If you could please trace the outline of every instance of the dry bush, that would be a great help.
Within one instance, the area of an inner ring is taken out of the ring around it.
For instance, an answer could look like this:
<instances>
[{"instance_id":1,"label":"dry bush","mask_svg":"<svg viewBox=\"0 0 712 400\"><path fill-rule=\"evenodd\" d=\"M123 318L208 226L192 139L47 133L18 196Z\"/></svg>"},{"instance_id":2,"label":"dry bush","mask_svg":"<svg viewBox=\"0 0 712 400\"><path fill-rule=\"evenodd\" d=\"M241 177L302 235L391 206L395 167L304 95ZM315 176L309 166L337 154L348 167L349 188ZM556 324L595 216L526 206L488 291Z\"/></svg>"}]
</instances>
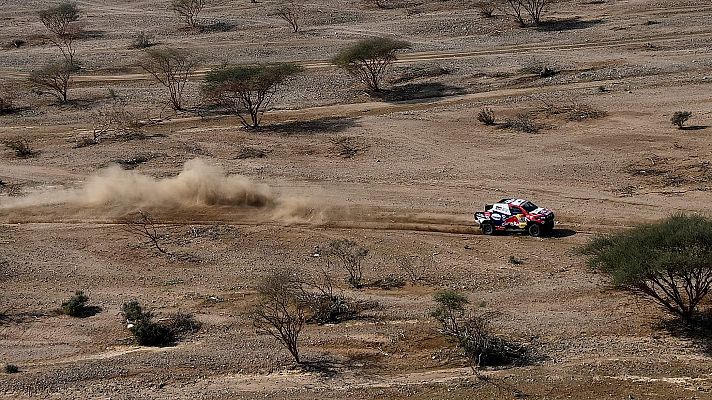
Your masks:
<instances>
[{"instance_id":1,"label":"dry bush","mask_svg":"<svg viewBox=\"0 0 712 400\"><path fill-rule=\"evenodd\" d=\"M479 1L476 5L479 10L481 15L486 18L492 18L496 9L496 5L495 1L491 0L485 0L483 1Z\"/></svg>"},{"instance_id":2,"label":"dry bush","mask_svg":"<svg viewBox=\"0 0 712 400\"><path fill-rule=\"evenodd\" d=\"M15 106L14 102L17 97L17 92L15 88L15 84L6 80L3 85L0 85L0 115L5 114L11 113L15 111Z\"/></svg>"},{"instance_id":3,"label":"dry bush","mask_svg":"<svg viewBox=\"0 0 712 400\"><path fill-rule=\"evenodd\" d=\"M487 366L499 366L528 363L531 359L530 351L524 346L513 342L495 334L492 330L489 322L494 314L486 314L476 315L465 312L465 306L470 303L463 294L449 289L435 293L434 298L437 305L431 314L441 325L441 332L455 343L469 360L473 368L481 368Z\"/></svg>"},{"instance_id":4,"label":"dry bush","mask_svg":"<svg viewBox=\"0 0 712 400\"><path fill-rule=\"evenodd\" d=\"M87 304L90 298L81 291L77 291L71 298L66 301L62 303L61 308L63 314L68 315L74 317L81 317L87 315L88 310Z\"/></svg>"},{"instance_id":5,"label":"dry bush","mask_svg":"<svg viewBox=\"0 0 712 400\"><path fill-rule=\"evenodd\" d=\"M240 148L238 154L234 157L237 159L264 158L272 151L254 147L244 146Z\"/></svg>"},{"instance_id":6,"label":"dry bush","mask_svg":"<svg viewBox=\"0 0 712 400\"><path fill-rule=\"evenodd\" d=\"M334 283L333 278L326 270L322 270L317 276L295 277L295 285L298 289L298 296L300 301L305 305L308 310L308 315L307 322L319 324L333 324L349 320L355 318L363 311L377 307L379 303L371 301L359 301L349 298L342 294L337 292Z\"/></svg>"},{"instance_id":7,"label":"dry bush","mask_svg":"<svg viewBox=\"0 0 712 400\"><path fill-rule=\"evenodd\" d=\"M10 139L4 142L4 145L9 149L13 151L16 157L21 158L29 158L37 156L40 153L32 148L29 140L23 137L17 137L19 138Z\"/></svg>"},{"instance_id":8,"label":"dry bush","mask_svg":"<svg viewBox=\"0 0 712 400\"><path fill-rule=\"evenodd\" d=\"M153 35L142 31L135 35L129 47L129 48L134 49L145 49L154 46L155 44Z\"/></svg>"},{"instance_id":9,"label":"dry bush","mask_svg":"<svg viewBox=\"0 0 712 400\"><path fill-rule=\"evenodd\" d=\"M4 365L3 369L6 374L12 374L17 373L20 371L18 366L9 363Z\"/></svg>"},{"instance_id":10,"label":"dry bush","mask_svg":"<svg viewBox=\"0 0 712 400\"><path fill-rule=\"evenodd\" d=\"M563 115L568 121L582 121L592 119L596 119L604 117L608 114L605 111L597 109L588 104L572 101L565 104L556 104L545 101L543 109L544 112L550 115Z\"/></svg>"},{"instance_id":11,"label":"dry bush","mask_svg":"<svg viewBox=\"0 0 712 400\"><path fill-rule=\"evenodd\" d=\"M483 123L485 125L491 126L496 124L496 119L493 110L489 108L483 108L478 114L477 118L479 122Z\"/></svg>"},{"instance_id":12,"label":"dry bush","mask_svg":"<svg viewBox=\"0 0 712 400\"><path fill-rule=\"evenodd\" d=\"M159 231L161 224L150 213L140 210L137 211L137 212L124 218L119 221L122 225L123 230L135 236L146 240L154 248L162 254L170 256L173 254L164 248L164 243L166 235Z\"/></svg>"},{"instance_id":13,"label":"dry bush","mask_svg":"<svg viewBox=\"0 0 712 400\"><path fill-rule=\"evenodd\" d=\"M93 118L95 122L91 136L82 138L75 144L75 148L86 147L108 141L118 140L123 141L146 138L143 128L146 126L146 122L142 121L132 112L128 110L124 101L117 98L110 105L103 107L97 111Z\"/></svg>"},{"instance_id":14,"label":"dry bush","mask_svg":"<svg viewBox=\"0 0 712 400\"><path fill-rule=\"evenodd\" d=\"M411 284L416 284L427 281L427 276L429 275L429 271L434 271L436 267L435 262L435 253L434 255L419 257L421 256L413 256L398 258L397 265L399 268L406 276L410 280Z\"/></svg>"},{"instance_id":15,"label":"dry bush","mask_svg":"<svg viewBox=\"0 0 712 400\"><path fill-rule=\"evenodd\" d=\"M363 276L362 263L368 254L369 250L360 246L356 242L346 239L340 239L330 242L324 251L327 261L328 267L335 263L348 274L347 281L352 287L357 288L363 287Z\"/></svg>"},{"instance_id":16,"label":"dry bush","mask_svg":"<svg viewBox=\"0 0 712 400\"><path fill-rule=\"evenodd\" d=\"M537 133L541 130L542 126L533 120L529 114L522 113L513 118L506 118L499 128L513 130L521 132L530 133Z\"/></svg>"},{"instance_id":17,"label":"dry bush","mask_svg":"<svg viewBox=\"0 0 712 400\"><path fill-rule=\"evenodd\" d=\"M341 137L343 138L338 138L333 141L334 145L334 150L336 154L344 158L351 158L355 156L363 151L368 148L368 146L361 144L357 138L351 137Z\"/></svg>"}]
</instances>

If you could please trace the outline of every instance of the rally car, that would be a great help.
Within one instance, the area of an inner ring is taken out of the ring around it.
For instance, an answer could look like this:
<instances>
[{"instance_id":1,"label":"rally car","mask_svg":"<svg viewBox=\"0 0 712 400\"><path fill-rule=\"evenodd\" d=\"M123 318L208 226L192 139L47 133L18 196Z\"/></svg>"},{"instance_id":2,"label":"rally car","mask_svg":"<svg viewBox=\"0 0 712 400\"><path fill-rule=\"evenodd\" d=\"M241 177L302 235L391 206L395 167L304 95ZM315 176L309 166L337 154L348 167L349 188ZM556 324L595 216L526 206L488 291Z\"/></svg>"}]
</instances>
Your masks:
<instances>
[{"instance_id":1,"label":"rally car","mask_svg":"<svg viewBox=\"0 0 712 400\"><path fill-rule=\"evenodd\" d=\"M528 232L531 236L538 237L549 233L553 230L554 224L554 214L551 210L537 206L528 200L505 198L494 204L485 205L485 212L476 212L474 215L475 221L478 223L483 234L490 235L503 231Z\"/></svg>"}]
</instances>

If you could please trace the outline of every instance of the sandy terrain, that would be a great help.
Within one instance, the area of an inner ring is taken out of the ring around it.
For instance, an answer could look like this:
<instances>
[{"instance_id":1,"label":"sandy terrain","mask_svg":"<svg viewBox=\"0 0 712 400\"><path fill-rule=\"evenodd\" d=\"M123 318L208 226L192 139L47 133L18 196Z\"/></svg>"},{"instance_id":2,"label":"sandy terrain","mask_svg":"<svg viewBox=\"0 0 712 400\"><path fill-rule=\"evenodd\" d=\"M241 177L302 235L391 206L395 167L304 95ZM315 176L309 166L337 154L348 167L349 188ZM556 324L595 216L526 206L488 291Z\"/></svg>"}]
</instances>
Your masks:
<instances>
[{"instance_id":1,"label":"sandy terrain","mask_svg":"<svg viewBox=\"0 0 712 400\"><path fill-rule=\"evenodd\" d=\"M92 36L77 42L83 69L70 92L73 102L61 106L20 87L28 73L59 53L39 36L43 29L33 12L48 2L11 0L0 12L0 44L22 37L28 46L0 49L1 85L19 88L16 113L0 116L0 140L24 136L40 154L23 160L0 148L0 307L0 362L18 365L20 374L0 374L0 398L340 399L367 398L712 399L712 362L701 346L658 327L662 313L651 304L612 289L606 277L590 271L575 249L596 234L687 211L711 213L712 162L712 7L708 1L565 1L547 14L544 26L521 29L502 15L487 20L462 1L410 2L392 0L395 7L379 11L360 2L308 0L303 32L293 35L281 20L269 15L273 2L209 0L201 21L234 24L230 31L200 33L183 30L161 2L79 1ZM338 238L351 238L371 250L364 269L368 281L403 275L397 259L410 256L435 257L425 282L388 290L339 288L350 297L380 303L362 318L334 325L306 325L302 339L303 358L322 367L309 371L293 368L288 353L269 337L258 335L245 314L256 300L256 283L272 270L288 266L312 272L325 265L314 249ZM258 132L242 130L237 118L201 113L198 90L204 72L221 62L292 61L304 65L306 71L289 82ZM530 345L542 357L531 365L473 373L429 316L433 294L444 287L465 291L474 309L499 313L493 323L497 331ZM193 158L229 174L242 175L244 188L264 190L275 203L273 208L187 205L172 195L138 205L132 196L135 184L99 172L113 163L140 158L144 160L117 177L176 177ZM389 94L383 99L371 99L352 78L330 66L327 60L343 46L370 35L390 35L411 41L414 47L401 55L388 76ZM205 61L189 83L186 113L171 112L164 90L136 66L142 51L127 49L138 30L153 33L159 43L192 50ZM553 237L482 236L470 216L485 204L507 196L523 197L554 210L559 223ZM178 310L193 312L204 328L172 348L136 347L119 313L122 304L134 298L161 315ZM75 148L75 143L94 129L99 111L110 103L109 88L127 100L129 111L157 123L144 128L147 138ZM162 223L170 249L191 258L165 258L116 222L139 207L150 210ZM544 128L537 135L483 126L475 118L482 107L491 107L500 120L529 111ZM84 290L103 312L81 320L57 314L55 309L76 290ZM547 111L549 105L585 104L606 115L576 121ZM677 110L692 110L691 129L678 131L668 121ZM527 71L534 65L550 65L560 73L545 79ZM348 140L359 149L351 159L340 156L339 140ZM263 158L238 158L245 147L266 150ZM510 264L510 255L524 263Z\"/></svg>"}]
</instances>

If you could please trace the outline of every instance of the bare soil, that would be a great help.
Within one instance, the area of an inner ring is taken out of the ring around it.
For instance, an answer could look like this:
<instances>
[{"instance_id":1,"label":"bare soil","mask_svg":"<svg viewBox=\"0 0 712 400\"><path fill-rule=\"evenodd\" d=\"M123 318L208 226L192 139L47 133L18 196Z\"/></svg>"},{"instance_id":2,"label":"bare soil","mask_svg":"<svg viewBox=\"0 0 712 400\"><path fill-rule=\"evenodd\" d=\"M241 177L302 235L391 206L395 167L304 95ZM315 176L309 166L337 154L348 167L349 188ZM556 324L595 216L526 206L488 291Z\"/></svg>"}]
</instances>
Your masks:
<instances>
[{"instance_id":1,"label":"bare soil","mask_svg":"<svg viewBox=\"0 0 712 400\"><path fill-rule=\"evenodd\" d=\"M500 13L488 20L476 8L461 1L412 2L392 0L384 10L360 2L309 0L302 33L295 34L271 12L275 2L211 0L199 19L205 25L223 22L232 27L226 32L184 30L161 1L79 1L90 35L78 41L77 52L83 68L72 86L69 105L58 105L24 87L27 74L60 54L46 39L35 12L47 2L11 0L0 12L0 45L21 37L27 45L0 49L1 85L17 91L16 112L0 116L0 141L24 136L39 154L22 160L3 147L0 156L0 362L18 365L20 373L0 375L0 398L188 398L399 399L526 398L549 399L712 399L712 364L705 346L660 328L663 313L650 303L613 289L606 277L590 270L575 250L593 236L682 212L712 213L712 97L712 7L708 1L566 1L554 6L540 27L520 28ZM269 337L258 335L245 314L255 302L257 282L271 271L289 266L308 273L326 266L318 249L338 238L352 239L371 250L364 267L367 281L407 276L397 265L401 257L435 257L424 281L392 289L350 289L339 280L339 289L348 296L381 304L358 319L334 325L308 325L302 335L302 353L310 368L294 368L287 352ZM77 200L90 178L116 162L134 173L163 180L180 174L186 162L197 158L266 187L278 204L275 208L160 203L89 203ZM198 90L204 72L222 63L293 61L307 68L282 89L261 131L244 131L235 117L206 113ZM433 294L444 287L465 291L474 310L498 313L493 323L499 333L532 346L541 357L529 366L473 371L429 316ZM370 98L352 78L330 66L328 59L344 45L371 35L392 35L413 43L391 69L383 98ZM157 42L194 51L204 62L187 87L188 111L177 113L169 109L165 90L137 67L141 52L128 47L139 30L154 34ZM510 196L523 197L554 210L559 223L553 237L481 236L471 214L486 203ZM161 316L179 310L194 313L204 328L173 348L136 347L120 313L121 304L135 298ZM99 112L112 104L109 88L126 100L128 110L151 124L142 129L146 137L75 147L96 128ZM166 257L116 223L141 206L156 216L170 251L187 257ZM482 106L492 108L499 122L525 112L543 128L535 134L484 126L475 119ZM55 312L77 290L83 290L102 312L79 320ZM694 113L687 130L670 125L670 116L681 109ZM543 79L532 70L549 66L559 73Z\"/></svg>"}]
</instances>

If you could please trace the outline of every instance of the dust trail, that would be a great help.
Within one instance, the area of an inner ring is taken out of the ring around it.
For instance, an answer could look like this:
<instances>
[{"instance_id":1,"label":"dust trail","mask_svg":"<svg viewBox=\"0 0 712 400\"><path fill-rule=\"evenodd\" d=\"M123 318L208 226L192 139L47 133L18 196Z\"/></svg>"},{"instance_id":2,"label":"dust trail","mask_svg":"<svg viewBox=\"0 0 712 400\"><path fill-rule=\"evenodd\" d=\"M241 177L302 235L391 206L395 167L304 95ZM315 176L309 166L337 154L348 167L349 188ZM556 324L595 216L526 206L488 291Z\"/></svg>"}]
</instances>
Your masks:
<instances>
[{"instance_id":1,"label":"dust trail","mask_svg":"<svg viewBox=\"0 0 712 400\"><path fill-rule=\"evenodd\" d=\"M0 203L0 209L11 209L28 208L66 204L82 208L101 209L110 213L124 213L142 208L156 210L169 210L218 206L234 207L259 213L264 217L295 222L319 216L319 205L313 200L284 197L277 194L266 185L253 182L244 176L226 174L223 169L199 159L195 159L185 163L183 169L177 176L159 179L133 171L126 171L117 166L109 167L90 177L81 188L39 192Z\"/></svg>"}]
</instances>

